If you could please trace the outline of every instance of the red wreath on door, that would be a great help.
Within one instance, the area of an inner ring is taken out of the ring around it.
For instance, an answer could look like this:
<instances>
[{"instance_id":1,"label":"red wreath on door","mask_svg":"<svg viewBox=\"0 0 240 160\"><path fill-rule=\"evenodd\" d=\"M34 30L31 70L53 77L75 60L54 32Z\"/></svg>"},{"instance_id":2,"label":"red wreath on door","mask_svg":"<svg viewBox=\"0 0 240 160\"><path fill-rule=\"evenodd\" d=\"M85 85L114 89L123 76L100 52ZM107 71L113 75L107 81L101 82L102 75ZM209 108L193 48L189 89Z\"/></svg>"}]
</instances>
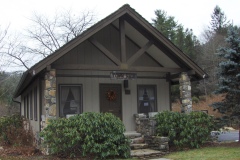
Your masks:
<instances>
[{"instance_id":1,"label":"red wreath on door","mask_svg":"<svg viewBox=\"0 0 240 160\"><path fill-rule=\"evenodd\" d=\"M106 93L106 96L107 100L111 101L115 101L117 98L117 96L116 91L112 90L108 90Z\"/></svg>"}]
</instances>

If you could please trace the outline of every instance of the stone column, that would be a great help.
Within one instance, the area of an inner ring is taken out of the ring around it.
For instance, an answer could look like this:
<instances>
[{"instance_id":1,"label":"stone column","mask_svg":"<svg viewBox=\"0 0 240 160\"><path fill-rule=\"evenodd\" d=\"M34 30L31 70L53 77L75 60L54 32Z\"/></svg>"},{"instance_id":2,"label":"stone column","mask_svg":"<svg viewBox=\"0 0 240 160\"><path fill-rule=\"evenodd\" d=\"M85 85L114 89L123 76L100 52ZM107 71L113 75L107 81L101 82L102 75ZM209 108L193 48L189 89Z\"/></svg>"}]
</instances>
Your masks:
<instances>
[{"instance_id":1,"label":"stone column","mask_svg":"<svg viewBox=\"0 0 240 160\"><path fill-rule=\"evenodd\" d=\"M54 69L50 69L52 70L46 72L45 77L44 96L44 100L45 118L45 125L47 125L49 119L53 119L56 118L56 85L56 71Z\"/></svg>"},{"instance_id":2,"label":"stone column","mask_svg":"<svg viewBox=\"0 0 240 160\"><path fill-rule=\"evenodd\" d=\"M50 119L55 119L56 117L57 112L56 111L56 70L52 69L45 73L44 84L43 89L44 87L44 93L43 100L44 100L43 104L43 108L45 112L45 114L41 115L41 130L43 130L47 125ZM49 146L42 146L41 149L43 154L48 155L50 154L50 148L47 147ZM43 141L45 140L43 139L42 139Z\"/></svg>"},{"instance_id":3,"label":"stone column","mask_svg":"<svg viewBox=\"0 0 240 160\"><path fill-rule=\"evenodd\" d=\"M186 72L182 72L179 79L180 89L179 87L180 91L180 97L182 105L181 108L181 112L184 113L190 113L192 110L192 106L191 89L191 84L190 79L187 74Z\"/></svg>"}]
</instances>

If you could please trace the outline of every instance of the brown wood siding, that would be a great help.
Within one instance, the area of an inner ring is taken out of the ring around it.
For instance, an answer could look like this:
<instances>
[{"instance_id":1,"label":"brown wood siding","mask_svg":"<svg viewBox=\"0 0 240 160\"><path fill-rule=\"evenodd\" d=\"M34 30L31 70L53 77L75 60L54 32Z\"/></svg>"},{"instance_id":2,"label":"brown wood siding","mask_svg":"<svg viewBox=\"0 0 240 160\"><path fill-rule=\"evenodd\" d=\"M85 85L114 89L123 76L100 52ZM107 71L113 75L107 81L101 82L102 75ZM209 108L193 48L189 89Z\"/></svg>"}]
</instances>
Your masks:
<instances>
[{"instance_id":1,"label":"brown wood siding","mask_svg":"<svg viewBox=\"0 0 240 160\"><path fill-rule=\"evenodd\" d=\"M110 65L114 65L114 63L110 61L108 57L107 57L92 44L88 41L85 41L76 48L72 50L61 58L52 64L80 64L99 65L106 65L106 64Z\"/></svg>"},{"instance_id":2,"label":"brown wood siding","mask_svg":"<svg viewBox=\"0 0 240 160\"><path fill-rule=\"evenodd\" d=\"M139 57L139 59L136 59L138 60L131 65L136 66L145 66L158 67L159 65L156 61L152 60L154 59L148 55L149 54L145 52L144 54ZM128 38L126 40L127 57L127 59L131 58L140 48L140 47L136 45L133 41Z\"/></svg>"},{"instance_id":3,"label":"brown wood siding","mask_svg":"<svg viewBox=\"0 0 240 160\"><path fill-rule=\"evenodd\" d=\"M40 104L40 96L39 83L39 79L37 79L33 81L29 86L23 93L21 97L21 111L22 115L28 118L29 118L29 123L30 121L31 128L33 131L33 133L39 132L40 130L39 126L40 122L40 115L39 111L41 107ZM37 98L37 104L34 99ZM34 93L38 94L35 96ZM37 89L36 92L34 92L35 90L36 89ZM38 106L35 106L36 105Z\"/></svg>"},{"instance_id":4,"label":"brown wood siding","mask_svg":"<svg viewBox=\"0 0 240 160\"><path fill-rule=\"evenodd\" d=\"M111 60L96 47L89 41L87 40L73 49L58 60L57 61L53 63L53 65L70 64L74 64L95 65L106 65L117 66ZM103 46L112 54L119 60L121 60L120 34L118 30L114 27L111 24L93 36L95 40ZM159 64L150 56L146 52L138 58L132 65L136 66L159 67ZM133 41L128 38L126 38L126 56L127 60L130 58L141 48L134 43Z\"/></svg>"},{"instance_id":5,"label":"brown wood siding","mask_svg":"<svg viewBox=\"0 0 240 160\"><path fill-rule=\"evenodd\" d=\"M116 57L120 60L121 59L120 54L121 50L120 45L120 35L119 31L116 30L112 25L108 25L108 26L101 30L101 31L94 35L94 39L95 38L104 46Z\"/></svg>"}]
</instances>

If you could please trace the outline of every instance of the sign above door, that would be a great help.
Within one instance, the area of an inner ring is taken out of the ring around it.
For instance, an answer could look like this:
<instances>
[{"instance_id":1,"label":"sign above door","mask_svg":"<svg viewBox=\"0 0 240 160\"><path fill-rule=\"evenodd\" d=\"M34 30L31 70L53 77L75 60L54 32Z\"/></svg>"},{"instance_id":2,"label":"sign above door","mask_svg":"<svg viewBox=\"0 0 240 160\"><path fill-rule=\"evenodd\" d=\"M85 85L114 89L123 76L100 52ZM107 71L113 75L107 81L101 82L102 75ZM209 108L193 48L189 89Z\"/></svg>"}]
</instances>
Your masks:
<instances>
[{"instance_id":1,"label":"sign above door","mask_svg":"<svg viewBox=\"0 0 240 160\"><path fill-rule=\"evenodd\" d=\"M137 79L137 74L136 73L132 73L118 72L110 72L110 77L112 80L116 79L123 80L130 80Z\"/></svg>"}]
</instances>

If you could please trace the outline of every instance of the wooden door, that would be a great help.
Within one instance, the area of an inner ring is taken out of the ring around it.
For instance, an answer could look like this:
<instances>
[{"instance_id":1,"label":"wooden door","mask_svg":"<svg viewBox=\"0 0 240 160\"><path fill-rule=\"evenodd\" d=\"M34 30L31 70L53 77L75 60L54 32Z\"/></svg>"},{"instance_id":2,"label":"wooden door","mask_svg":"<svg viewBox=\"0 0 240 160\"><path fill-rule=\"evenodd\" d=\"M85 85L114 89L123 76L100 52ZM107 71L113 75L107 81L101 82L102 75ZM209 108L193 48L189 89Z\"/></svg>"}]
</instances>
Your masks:
<instances>
[{"instance_id":1,"label":"wooden door","mask_svg":"<svg viewBox=\"0 0 240 160\"><path fill-rule=\"evenodd\" d=\"M122 91L121 84L100 84L100 112L106 113L107 112L111 113L118 117L122 120Z\"/></svg>"}]
</instances>

